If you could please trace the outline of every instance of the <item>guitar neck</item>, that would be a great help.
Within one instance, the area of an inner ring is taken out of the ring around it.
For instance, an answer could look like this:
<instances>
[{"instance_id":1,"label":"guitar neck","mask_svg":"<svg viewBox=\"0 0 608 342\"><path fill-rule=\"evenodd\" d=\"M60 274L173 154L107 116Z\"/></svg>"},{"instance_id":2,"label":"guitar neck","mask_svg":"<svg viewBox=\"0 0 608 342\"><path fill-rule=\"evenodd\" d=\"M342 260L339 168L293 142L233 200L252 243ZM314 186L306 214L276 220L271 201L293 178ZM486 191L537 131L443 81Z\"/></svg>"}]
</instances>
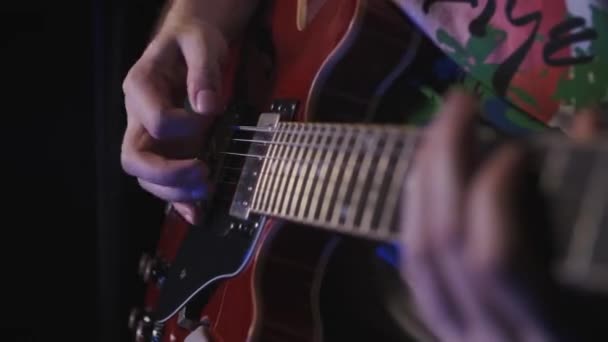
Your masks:
<instances>
[{"instance_id":1,"label":"guitar neck","mask_svg":"<svg viewBox=\"0 0 608 342\"><path fill-rule=\"evenodd\" d=\"M407 173L410 157L415 144L415 133L407 134L406 128L358 125L284 123L279 123L270 141L265 144L267 148L260 170L260 178L253 191L251 210L256 213L268 215L375 239L390 240L397 234L397 216L401 189Z\"/></svg>"},{"instance_id":2,"label":"guitar neck","mask_svg":"<svg viewBox=\"0 0 608 342\"><path fill-rule=\"evenodd\" d=\"M250 213L261 214L369 239L389 242L398 239L400 214L405 205L401 194L407 183L413 155L420 136L418 129L405 126L391 125L279 122L276 115L264 114L257 127L242 127L255 133L248 139L235 139L244 143L251 143L230 213L243 219ZM533 141L534 155L539 157L535 162L539 176L538 190L547 203L549 220L557 233L555 242L559 260L568 272L584 273L585 278L593 275L593 280L605 283L608 278L608 258L605 254L608 243L608 178L603 174L608 168L608 149L606 143L580 147L569 144L561 137L543 136ZM488 145L496 143L491 134L481 135L481 143Z\"/></svg>"}]
</instances>

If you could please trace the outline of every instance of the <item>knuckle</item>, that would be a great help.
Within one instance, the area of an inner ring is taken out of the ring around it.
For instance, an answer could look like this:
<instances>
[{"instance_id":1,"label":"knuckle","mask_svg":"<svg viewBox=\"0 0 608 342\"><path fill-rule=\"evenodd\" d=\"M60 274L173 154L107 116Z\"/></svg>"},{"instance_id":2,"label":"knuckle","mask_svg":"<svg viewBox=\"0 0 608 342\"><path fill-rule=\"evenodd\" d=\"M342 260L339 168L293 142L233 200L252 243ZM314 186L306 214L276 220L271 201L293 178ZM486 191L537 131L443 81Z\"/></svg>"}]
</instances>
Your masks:
<instances>
[{"instance_id":1,"label":"knuckle","mask_svg":"<svg viewBox=\"0 0 608 342\"><path fill-rule=\"evenodd\" d=\"M162 112L157 112L150 116L151 117L146 124L146 129L149 135L153 138L157 140L163 139L168 136L168 126L167 122L163 118Z\"/></svg>"},{"instance_id":2,"label":"knuckle","mask_svg":"<svg viewBox=\"0 0 608 342\"><path fill-rule=\"evenodd\" d=\"M128 73L123 80L121 87L124 95L128 93L129 86L130 88L131 78L130 73Z\"/></svg>"},{"instance_id":3,"label":"knuckle","mask_svg":"<svg viewBox=\"0 0 608 342\"><path fill-rule=\"evenodd\" d=\"M122 85L122 89L125 94L129 93L134 87L136 87L144 81L145 74L144 67L143 68L140 60L130 69L123 80Z\"/></svg>"},{"instance_id":4,"label":"knuckle","mask_svg":"<svg viewBox=\"0 0 608 342\"><path fill-rule=\"evenodd\" d=\"M135 83L135 79L137 76L138 71L136 66L132 67L134 68L131 68L123 80L122 85L122 90L124 94L128 94L130 90L132 87L133 83Z\"/></svg>"},{"instance_id":5,"label":"knuckle","mask_svg":"<svg viewBox=\"0 0 608 342\"><path fill-rule=\"evenodd\" d=\"M134 175L134 170L132 161L133 159L130 153L124 150L121 152L120 159L121 167L123 171L130 175Z\"/></svg>"}]
</instances>

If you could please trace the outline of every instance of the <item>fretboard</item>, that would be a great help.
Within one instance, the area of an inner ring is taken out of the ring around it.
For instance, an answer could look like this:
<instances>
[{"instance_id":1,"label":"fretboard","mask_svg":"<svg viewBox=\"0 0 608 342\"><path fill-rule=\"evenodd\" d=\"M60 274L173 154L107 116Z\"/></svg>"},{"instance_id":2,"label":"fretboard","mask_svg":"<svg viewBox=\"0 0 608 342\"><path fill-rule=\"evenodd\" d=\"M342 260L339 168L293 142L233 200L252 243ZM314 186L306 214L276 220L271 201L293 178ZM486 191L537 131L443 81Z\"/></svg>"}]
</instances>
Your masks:
<instances>
[{"instance_id":1,"label":"fretboard","mask_svg":"<svg viewBox=\"0 0 608 342\"><path fill-rule=\"evenodd\" d=\"M291 220L387 240L396 232L396 213L402 184L409 164L408 157L414 145L414 136L407 135L404 128L355 125L279 123L277 130L270 141L264 143L268 149L261 167L259 180L253 192L251 210L256 213L274 216Z\"/></svg>"},{"instance_id":2,"label":"fretboard","mask_svg":"<svg viewBox=\"0 0 608 342\"><path fill-rule=\"evenodd\" d=\"M268 116L262 118L258 127L250 128L256 134L250 139L243 139L250 147L231 210L232 215L243 217L251 212L376 240L391 241L397 238L401 209L408 203L403 203L402 190L410 168L419 132L413 128L395 125L342 124L282 122ZM594 277L589 281L608 285L608 175L608 148L605 142L600 145L575 148L561 139L551 137L537 140L539 159L537 163L541 177L539 190L547 201L551 223L558 234L555 242L562 265L561 270L575 276L585 278Z\"/></svg>"}]
</instances>

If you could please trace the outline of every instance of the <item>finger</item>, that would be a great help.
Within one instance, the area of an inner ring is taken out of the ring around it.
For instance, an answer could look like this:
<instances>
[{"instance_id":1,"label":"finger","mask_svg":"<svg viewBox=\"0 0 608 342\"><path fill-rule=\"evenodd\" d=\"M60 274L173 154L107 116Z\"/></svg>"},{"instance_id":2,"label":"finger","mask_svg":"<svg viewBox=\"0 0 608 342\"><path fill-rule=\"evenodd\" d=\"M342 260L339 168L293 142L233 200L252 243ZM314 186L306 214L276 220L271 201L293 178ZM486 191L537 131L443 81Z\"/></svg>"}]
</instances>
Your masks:
<instances>
[{"instance_id":1,"label":"finger","mask_svg":"<svg viewBox=\"0 0 608 342\"><path fill-rule=\"evenodd\" d=\"M515 292L509 293L509 288L514 289L513 266L518 266L523 278L526 271L521 265L514 265L513 256L520 247L522 238L517 228L519 223L514 220L517 214L515 210L515 191L520 188L525 153L513 145L503 146L487 163L473 182L467 207L467 225L470 230L465 244L466 272L477 295L484 314L477 317L474 334L478 336L507 336L509 340L519 340L523 337L537 337L532 318Z\"/></svg>"},{"instance_id":2,"label":"finger","mask_svg":"<svg viewBox=\"0 0 608 342\"><path fill-rule=\"evenodd\" d=\"M424 144L416 154L411 174L408 178L404 190L403 196L402 241L404 248L402 263L402 273L405 283L409 286L420 313L422 319L437 336L442 340L456 341L460 339L461 328L460 324L462 320L449 293L446 289L445 279L441 278L437 263L437 251L431 243L429 220L429 216L432 205L429 200L429 187L428 168L432 165L427 157L428 145Z\"/></svg>"},{"instance_id":3,"label":"finger","mask_svg":"<svg viewBox=\"0 0 608 342\"><path fill-rule=\"evenodd\" d=\"M201 134L205 126L205 118L190 112L183 108L183 102L177 104L174 100L177 83L163 74L161 69L170 63L164 61L165 65L156 65L149 60L141 60L129 72L123 84L125 96L125 103L128 112L138 116L141 123L150 135L156 139L169 139L185 137Z\"/></svg>"},{"instance_id":4,"label":"finger","mask_svg":"<svg viewBox=\"0 0 608 342\"><path fill-rule=\"evenodd\" d=\"M454 307L453 312L463 334L468 335L471 322L477 321L482 315L473 287L465 271L462 249L462 244L466 231L461 218L466 185L470 178L474 122L479 112L477 100L466 92L456 90L449 93L440 111L438 120L429 133L431 143L427 156L430 166L425 174L429 182L429 201L427 205L433 207L432 212L428 212L430 224L429 231L436 261L436 280L445 285L447 303Z\"/></svg>"},{"instance_id":5,"label":"finger","mask_svg":"<svg viewBox=\"0 0 608 342\"><path fill-rule=\"evenodd\" d=\"M208 172L206 165L201 161L197 159L169 159L160 154L152 152L153 139L135 117L129 116L123 142L121 154L121 162L123 170L127 173L131 175L156 184L167 186L200 186L206 183Z\"/></svg>"},{"instance_id":6,"label":"finger","mask_svg":"<svg viewBox=\"0 0 608 342\"><path fill-rule=\"evenodd\" d=\"M198 127L190 132L188 136L176 137L165 136L162 140L155 138L147 131L145 137L150 138L145 141L149 143L146 149L155 151L155 153L164 155L176 159L183 159L200 155L200 150L204 140L205 134L213 122L212 118L200 116L201 115L191 114L194 118L190 124ZM133 99L130 97L125 97L125 106L129 117L132 117L140 123L140 116L137 107L133 105Z\"/></svg>"},{"instance_id":7,"label":"finger","mask_svg":"<svg viewBox=\"0 0 608 342\"><path fill-rule=\"evenodd\" d=\"M513 145L506 145L499 150L480 171L471 185L471 190L467 199L466 216L469 229L465 246L465 251L468 264L473 266L473 270L483 274L504 271L506 261L518 238L517 230L513 228L517 223L514 219L514 210L515 192L521 179L520 179L524 153Z\"/></svg>"},{"instance_id":8,"label":"finger","mask_svg":"<svg viewBox=\"0 0 608 342\"><path fill-rule=\"evenodd\" d=\"M456 90L449 93L440 111L436 122L431 126L427 139L429 139L429 149L426 154L427 158L431 159L431 165L427 171L426 177L433 180L430 184L430 201L433 205L433 213L430 217L432 241L438 244L441 249L453 243L462 235L459 219L461 212L462 197L465 184L469 178L472 149L473 125L475 119L479 112L477 102L474 97L460 90Z\"/></svg>"},{"instance_id":9,"label":"finger","mask_svg":"<svg viewBox=\"0 0 608 342\"><path fill-rule=\"evenodd\" d=\"M223 39L220 34L208 26L205 30L189 31L179 36L178 42L182 50L187 67L187 87L189 100L197 112L201 114L216 114L220 109L220 96L219 92L221 79L220 62L224 57L226 48Z\"/></svg>"},{"instance_id":10,"label":"finger","mask_svg":"<svg viewBox=\"0 0 608 342\"><path fill-rule=\"evenodd\" d=\"M571 137L577 141L583 142L594 138L598 136L602 129L601 111L597 108L587 108L589 109L584 109L577 113L573 121L572 127L570 133Z\"/></svg>"},{"instance_id":11,"label":"finger","mask_svg":"<svg viewBox=\"0 0 608 342\"><path fill-rule=\"evenodd\" d=\"M418 254L409 252L407 256L407 263L404 268L403 272L403 276L410 292L414 300L416 308L421 320L433 334L442 341L461 341L464 337L462 324L462 320L452 302L446 296L446 292L442 289L446 284L441 282L437 277L436 265L431 262L432 259L429 254Z\"/></svg>"},{"instance_id":12,"label":"finger","mask_svg":"<svg viewBox=\"0 0 608 342\"><path fill-rule=\"evenodd\" d=\"M142 188L159 198L169 202L192 202L201 200L205 198L207 194L207 190L204 185L202 185L195 187L174 187L159 185L138 178L138 182ZM186 209L183 205L181 209Z\"/></svg>"},{"instance_id":13,"label":"finger","mask_svg":"<svg viewBox=\"0 0 608 342\"><path fill-rule=\"evenodd\" d=\"M420 149L417 153L411 177L407 184L405 200L404 239L406 249L404 265L408 270L405 275L407 281L411 286L426 321L444 334L447 339L454 340L462 332L467 308L470 304L463 304L459 289L466 288L460 279L453 279L455 275L447 268L454 266L445 260L457 257L458 250L454 249L454 237L461 228L458 218L465 177L465 155L467 151L467 140L470 135L473 119L477 112L476 101L470 96L461 91L453 91L448 94L438 116L425 133ZM460 284L454 288L455 281Z\"/></svg>"}]
</instances>

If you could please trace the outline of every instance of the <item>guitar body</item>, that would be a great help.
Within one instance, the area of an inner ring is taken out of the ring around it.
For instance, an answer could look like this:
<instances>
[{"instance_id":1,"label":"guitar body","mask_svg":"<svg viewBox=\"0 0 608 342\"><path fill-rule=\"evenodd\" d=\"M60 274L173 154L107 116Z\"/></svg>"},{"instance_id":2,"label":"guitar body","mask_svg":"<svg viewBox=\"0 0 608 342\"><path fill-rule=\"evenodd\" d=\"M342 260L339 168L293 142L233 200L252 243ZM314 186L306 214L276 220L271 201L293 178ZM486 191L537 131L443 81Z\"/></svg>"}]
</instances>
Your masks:
<instances>
[{"instance_id":1,"label":"guitar body","mask_svg":"<svg viewBox=\"0 0 608 342\"><path fill-rule=\"evenodd\" d=\"M143 311L134 312L130 320L138 340L184 341L201 323L213 341L239 342L244 341L322 341L325 335L321 299L323 283L334 251L340 243L350 243L352 238L272 218L255 217L248 222L230 220L227 205L218 205L214 211L215 219L209 220L208 227L191 227L173 210L168 211L155 257L143 260L141 274L151 274ZM404 121L388 114L403 100L403 94L392 94L390 90L412 60L421 39L391 1L361 0L336 0L286 1L269 1L260 13L248 37L241 46L241 55L235 81L241 90L230 95L252 107L254 114L240 115L236 124L252 124L262 112L280 112L290 121L366 122Z\"/></svg>"}]
</instances>

